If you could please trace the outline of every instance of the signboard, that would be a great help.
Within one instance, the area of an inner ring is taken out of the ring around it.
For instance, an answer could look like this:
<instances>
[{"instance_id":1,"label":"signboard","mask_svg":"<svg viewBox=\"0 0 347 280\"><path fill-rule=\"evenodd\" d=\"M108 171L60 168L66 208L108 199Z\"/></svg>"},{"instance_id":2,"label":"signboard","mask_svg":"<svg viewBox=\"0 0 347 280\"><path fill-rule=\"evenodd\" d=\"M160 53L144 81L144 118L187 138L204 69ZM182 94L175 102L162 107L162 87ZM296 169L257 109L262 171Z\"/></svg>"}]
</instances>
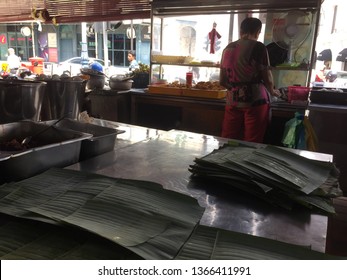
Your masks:
<instances>
[{"instance_id":1,"label":"signboard","mask_svg":"<svg viewBox=\"0 0 347 280\"><path fill-rule=\"evenodd\" d=\"M7 43L7 39L6 35L2 34L0 34L0 44L6 44Z\"/></svg>"}]
</instances>

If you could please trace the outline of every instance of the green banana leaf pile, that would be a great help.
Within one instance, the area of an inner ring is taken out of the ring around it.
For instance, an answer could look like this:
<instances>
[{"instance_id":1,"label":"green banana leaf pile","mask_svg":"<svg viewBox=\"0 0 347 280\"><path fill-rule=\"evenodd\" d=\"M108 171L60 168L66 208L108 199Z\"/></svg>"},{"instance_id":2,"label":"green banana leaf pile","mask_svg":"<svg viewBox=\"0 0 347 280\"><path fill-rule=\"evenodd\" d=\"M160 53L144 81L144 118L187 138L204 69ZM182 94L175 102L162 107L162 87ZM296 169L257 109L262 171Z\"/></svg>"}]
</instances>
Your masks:
<instances>
[{"instance_id":1,"label":"green banana leaf pile","mask_svg":"<svg viewBox=\"0 0 347 280\"><path fill-rule=\"evenodd\" d=\"M200 219L204 210L194 198L170 190L166 190L159 184L153 182L136 180L113 178L96 174L54 168L36 176L14 183L10 183L0 186L0 212L15 217L44 222L51 225L79 228L117 244L145 259L172 259L189 236Z\"/></svg>"},{"instance_id":2,"label":"green banana leaf pile","mask_svg":"<svg viewBox=\"0 0 347 280\"><path fill-rule=\"evenodd\" d=\"M306 158L286 149L274 146L266 146L258 147L236 142L229 142L206 156L194 160L195 164L191 165L189 168L193 178L200 178L209 179L220 182L228 187L238 189L260 198L271 204L291 210L297 204L325 213L335 213L331 198L342 196L338 180L339 172L334 163L330 162L324 162Z\"/></svg>"},{"instance_id":3,"label":"green banana leaf pile","mask_svg":"<svg viewBox=\"0 0 347 280\"><path fill-rule=\"evenodd\" d=\"M209 259L339 259L340 257L313 251L306 247L240 233L204 226L199 224L204 209L192 197L164 189L161 185L153 182L114 178L78 171L54 168L43 173L19 182L0 185L0 259L63 260L114 260L125 259L130 260Z\"/></svg>"}]
</instances>

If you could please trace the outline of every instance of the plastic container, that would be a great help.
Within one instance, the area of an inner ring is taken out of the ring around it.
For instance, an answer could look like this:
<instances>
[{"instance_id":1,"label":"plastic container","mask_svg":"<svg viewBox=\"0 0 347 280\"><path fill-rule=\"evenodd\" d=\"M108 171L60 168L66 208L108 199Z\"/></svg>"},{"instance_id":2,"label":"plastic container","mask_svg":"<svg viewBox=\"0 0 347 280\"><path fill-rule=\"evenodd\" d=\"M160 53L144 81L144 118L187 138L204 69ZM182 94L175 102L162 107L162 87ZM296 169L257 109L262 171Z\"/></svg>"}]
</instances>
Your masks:
<instances>
[{"instance_id":1,"label":"plastic container","mask_svg":"<svg viewBox=\"0 0 347 280\"><path fill-rule=\"evenodd\" d=\"M134 77L133 78L133 82L134 80L132 87L135 88L147 88L149 84L150 76L149 78L149 73L136 73Z\"/></svg>"},{"instance_id":2,"label":"plastic container","mask_svg":"<svg viewBox=\"0 0 347 280\"><path fill-rule=\"evenodd\" d=\"M42 105L41 116L42 121L58 119L64 116L74 119L78 118L79 114L82 110L85 99L85 95L86 81L72 80L47 80L46 82L47 84Z\"/></svg>"},{"instance_id":3,"label":"plastic container","mask_svg":"<svg viewBox=\"0 0 347 280\"><path fill-rule=\"evenodd\" d=\"M0 80L0 124L14 122L27 119L34 121L39 121L45 92L46 82L17 80L6 79L4 80Z\"/></svg>"},{"instance_id":4,"label":"plastic container","mask_svg":"<svg viewBox=\"0 0 347 280\"><path fill-rule=\"evenodd\" d=\"M30 61L32 65L32 69L30 70L36 74L43 74L44 60L43 58L39 57L33 57L29 58L29 60Z\"/></svg>"},{"instance_id":5,"label":"plastic container","mask_svg":"<svg viewBox=\"0 0 347 280\"><path fill-rule=\"evenodd\" d=\"M307 101L309 96L310 88L309 87L297 86L288 86L288 102L291 103L296 100L305 101Z\"/></svg>"}]
</instances>

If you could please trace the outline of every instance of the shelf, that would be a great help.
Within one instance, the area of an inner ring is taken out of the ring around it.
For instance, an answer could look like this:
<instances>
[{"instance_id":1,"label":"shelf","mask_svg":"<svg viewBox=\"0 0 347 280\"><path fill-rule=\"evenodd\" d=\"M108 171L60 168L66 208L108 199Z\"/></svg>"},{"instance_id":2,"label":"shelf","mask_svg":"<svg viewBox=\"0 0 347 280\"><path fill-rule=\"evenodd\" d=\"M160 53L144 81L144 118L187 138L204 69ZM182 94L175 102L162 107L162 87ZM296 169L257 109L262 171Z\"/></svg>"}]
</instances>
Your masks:
<instances>
[{"instance_id":1,"label":"shelf","mask_svg":"<svg viewBox=\"0 0 347 280\"><path fill-rule=\"evenodd\" d=\"M294 71L292 70L301 71L309 71L311 70L307 67L297 66L299 67L289 66L274 66L276 67L271 67L271 70L277 71L281 70L285 70Z\"/></svg>"},{"instance_id":2,"label":"shelf","mask_svg":"<svg viewBox=\"0 0 347 280\"><path fill-rule=\"evenodd\" d=\"M164 63L165 62L159 62L151 61L151 64L154 65L165 65L178 66L197 67L211 67L220 68L220 64L214 63L216 64L208 63L172 63L168 62ZM271 70L279 71L280 70L289 70L306 71L310 71L310 69L306 66L307 67L300 66L296 67L292 66L274 66L276 67L271 67Z\"/></svg>"},{"instance_id":3,"label":"shelf","mask_svg":"<svg viewBox=\"0 0 347 280\"><path fill-rule=\"evenodd\" d=\"M148 92L152 94L173 95L173 96L194 97L199 98L218 99L224 99L226 96L226 90L208 90L183 88L179 87L169 87L153 86L149 86L148 88Z\"/></svg>"},{"instance_id":4,"label":"shelf","mask_svg":"<svg viewBox=\"0 0 347 280\"><path fill-rule=\"evenodd\" d=\"M195 67L212 67L219 68L220 66L220 64L211 64L193 63L168 63L156 62L152 61L151 64L154 65L163 65L178 66Z\"/></svg>"}]
</instances>

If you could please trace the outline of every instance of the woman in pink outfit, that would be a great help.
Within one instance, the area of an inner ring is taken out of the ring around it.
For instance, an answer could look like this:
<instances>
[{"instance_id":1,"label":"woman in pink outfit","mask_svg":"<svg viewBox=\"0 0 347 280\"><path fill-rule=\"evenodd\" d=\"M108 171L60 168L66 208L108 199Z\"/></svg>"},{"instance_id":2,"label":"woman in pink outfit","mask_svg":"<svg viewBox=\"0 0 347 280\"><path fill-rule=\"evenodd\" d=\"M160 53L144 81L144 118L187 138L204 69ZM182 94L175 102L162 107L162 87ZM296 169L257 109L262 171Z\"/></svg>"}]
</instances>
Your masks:
<instances>
[{"instance_id":1,"label":"woman in pink outfit","mask_svg":"<svg viewBox=\"0 0 347 280\"><path fill-rule=\"evenodd\" d=\"M262 143L269 121L270 100L269 95L278 96L280 95L278 90L274 90L274 86L267 50L264 44L257 41L262 28L262 24L260 20L256 18L248 17L241 23L240 32L240 39L227 45L223 52L221 61L220 82L228 90L222 129L222 137L242 140L252 142Z\"/></svg>"}]
</instances>

